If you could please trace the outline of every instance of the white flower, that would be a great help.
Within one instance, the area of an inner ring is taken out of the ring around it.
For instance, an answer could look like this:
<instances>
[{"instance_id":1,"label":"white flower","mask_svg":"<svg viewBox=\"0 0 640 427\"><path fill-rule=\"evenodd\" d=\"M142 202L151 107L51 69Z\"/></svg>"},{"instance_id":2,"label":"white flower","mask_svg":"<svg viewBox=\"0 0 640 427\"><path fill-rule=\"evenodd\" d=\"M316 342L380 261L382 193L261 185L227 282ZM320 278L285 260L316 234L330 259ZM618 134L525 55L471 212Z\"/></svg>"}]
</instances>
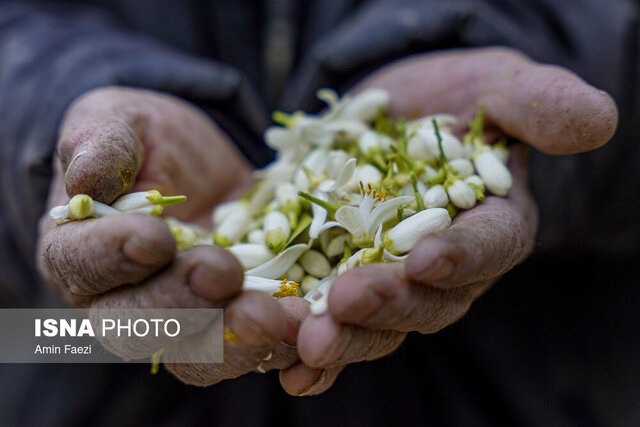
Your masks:
<instances>
[{"instance_id":1,"label":"white flower","mask_svg":"<svg viewBox=\"0 0 640 427\"><path fill-rule=\"evenodd\" d=\"M243 200L234 200L232 201L224 202L216 206L213 211L212 217L212 221L215 226L217 226L226 218L233 215L243 209L243 208L247 203Z\"/></svg>"},{"instance_id":2,"label":"white flower","mask_svg":"<svg viewBox=\"0 0 640 427\"><path fill-rule=\"evenodd\" d=\"M439 113L441 114L436 114L424 116L407 122L407 131L409 135L413 135L419 129L423 126L432 126L432 121L435 120L437 124L440 129L449 129L458 122L457 117L451 114Z\"/></svg>"},{"instance_id":3,"label":"white flower","mask_svg":"<svg viewBox=\"0 0 640 427\"><path fill-rule=\"evenodd\" d=\"M199 245L211 245L212 243L210 236L205 230L195 225L184 222L172 217L165 218L165 220L176 242L177 248L179 251L183 251Z\"/></svg>"},{"instance_id":4,"label":"white flower","mask_svg":"<svg viewBox=\"0 0 640 427\"><path fill-rule=\"evenodd\" d=\"M305 275L304 269L297 263L295 263L289 268L285 274L284 278L290 281L293 281L302 284L301 282Z\"/></svg>"},{"instance_id":5,"label":"white flower","mask_svg":"<svg viewBox=\"0 0 640 427\"><path fill-rule=\"evenodd\" d=\"M268 279L261 277L249 275L245 275L243 286L243 290L256 290L268 293L277 298L288 296L300 296L299 286L296 282L285 280L280 280Z\"/></svg>"},{"instance_id":6,"label":"white flower","mask_svg":"<svg viewBox=\"0 0 640 427\"><path fill-rule=\"evenodd\" d=\"M341 225L335 221L326 221L329 213L327 209L332 207L328 200L328 194L317 189L312 195L312 199L313 203L311 204L312 216L312 221L309 228L309 237L312 239L316 239L323 231ZM338 208L333 207L334 209Z\"/></svg>"},{"instance_id":7,"label":"white flower","mask_svg":"<svg viewBox=\"0 0 640 427\"><path fill-rule=\"evenodd\" d=\"M160 215L165 207L174 204L182 202L186 200L186 196L163 196L156 190L137 192L128 194L120 197L110 206L94 200L90 196L83 194L76 195L69 201L67 205L56 206L50 210L49 215L58 221L67 220L77 220L92 217L98 218L109 215L118 214L125 211L132 212L140 212Z\"/></svg>"},{"instance_id":8,"label":"white flower","mask_svg":"<svg viewBox=\"0 0 640 427\"><path fill-rule=\"evenodd\" d=\"M475 193L471 187L461 179L456 179L449 185L445 187L452 204L458 208L463 209L469 209L476 205L476 197Z\"/></svg>"},{"instance_id":9,"label":"white flower","mask_svg":"<svg viewBox=\"0 0 640 427\"><path fill-rule=\"evenodd\" d=\"M320 241L324 252L327 257L333 258L344 253L345 245L350 248L354 247L351 237L348 233L340 234L332 238L328 237L328 233L324 233L321 237ZM329 239L325 244L322 240L325 235Z\"/></svg>"},{"instance_id":10,"label":"white flower","mask_svg":"<svg viewBox=\"0 0 640 427\"><path fill-rule=\"evenodd\" d=\"M444 208L448 205L449 201L447 193L443 186L438 184L430 188L424 193L423 198L424 204L426 208Z\"/></svg>"},{"instance_id":11,"label":"white flower","mask_svg":"<svg viewBox=\"0 0 640 427\"><path fill-rule=\"evenodd\" d=\"M428 235L442 230L449 226L451 222L451 218L447 210L442 208L431 208L419 212L412 216L405 219L388 231L383 239L383 245L392 255L399 255L410 251L420 239Z\"/></svg>"},{"instance_id":12,"label":"white flower","mask_svg":"<svg viewBox=\"0 0 640 427\"><path fill-rule=\"evenodd\" d=\"M374 190L365 190L362 201L358 208L351 206L343 206L337 210L335 217L342 227L353 235L353 242L360 247L365 247L370 245L375 236L376 229L382 224L396 216L398 207L409 204L415 199L411 196L400 196L383 202L378 192ZM373 208L375 202L379 202L379 205Z\"/></svg>"},{"instance_id":13,"label":"white flower","mask_svg":"<svg viewBox=\"0 0 640 427\"><path fill-rule=\"evenodd\" d=\"M263 229L255 229L250 231L247 235L247 242L252 243L257 243L264 244L265 240L266 234Z\"/></svg>"},{"instance_id":14,"label":"white flower","mask_svg":"<svg viewBox=\"0 0 640 427\"><path fill-rule=\"evenodd\" d=\"M465 158L459 158L451 160L447 163L451 166L460 177L465 178L470 175L474 174L474 166L471 161Z\"/></svg>"},{"instance_id":15,"label":"white flower","mask_svg":"<svg viewBox=\"0 0 640 427\"><path fill-rule=\"evenodd\" d=\"M295 264L298 259L310 246L309 244L296 244L285 249L276 256L263 264L248 270L245 274L271 279L277 279L284 276L289 269Z\"/></svg>"},{"instance_id":16,"label":"white flower","mask_svg":"<svg viewBox=\"0 0 640 427\"><path fill-rule=\"evenodd\" d=\"M331 193L341 189L350 182L356 171L357 167L357 158L351 158L344 163L344 164L338 175L333 179L326 179L318 186L318 190L319 190L325 193ZM338 197L341 194L337 194Z\"/></svg>"},{"instance_id":17,"label":"white flower","mask_svg":"<svg viewBox=\"0 0 640 427\"><path fill-rule=\"evenodd\" d=\"M264 243L237 243L228 248L231 253L239 260L245 270L256 267L275 257L274 253L266 247Z\"/></svg>"},{"instance_id":18,"label":"white flower","mask_svg":"<svg viewBox=\"0 0 640 427\"><path fill-rule=\"evenodd\" d=\"M440 155L440 151L438 145L438 141L435 134L435 130L432 124L423 124L418 130L416 134L416 138L414 142L421 152L426 152L427 149L432 153L432 158L438 158ZM461 141L452 133L445 129L439 129L442 140L442 147L445 155L448 160L451 160L464 157L464 150ZM418 150L418 148L414 148L414 150Z\"/></svg>"},{"instance_id":19,"label":"white flower","mask_svg":"<svg viewBox=\"0 0 640 427\"><path fill-rule=\"evenodd\" d=\"M300 283L300 287L302 291L305 295L309 293L311 291L320 283L320 279L317 278L313 276L308 275L303 277Z\"/></svg>"},{"instance_id":20,"label":"white flower","mask_svg":"<svg viewBox=\"0 0 640 427\"><path fill-rule=\"evenodd\" d=\"M291 233L291 227L288 216L279 210L275 210L269 212L265 215L263 229L265 233L265 243L268 248L276 252L280 251L286 243Z\"/></svg>"},{"instance_id":21,"label":"white flower","mask_svg":"<svg viewBox=\"0 0 640 427\"><path fill-rule=\"evenodd\" d=\"M487 149L488 150L483 150L475 155L474 162L477 171L487 189L494 194L498 196L506 196L512 186L512 179L511 174L507 168L495 155L491 150Z\"/></svg>"},{"instance_id":22,"label":"white flower","mask_svg":"<svg viewBox=\"0 0 640 427\"><path fill-rule=\"evenodd\" d=\"M367 187L370 185L376 185L381 182L383 178L382 174L378 168L369 164L365 164L357 167L351 179L344 187L347 191L356 191L361 184Z\"/></svg>"},{"instance_id":23,"label":"white flower","mask_svg":"<svg viewBox=\"0 0 640 427\"><path fill-rule=\"evenodd\" d=\"M311 314L318 316L324 314L328 307L328 296L335 277L336 276L332 275L322 280L309 292L303 297L311 303L310 308Z\"/></svg>"},{"instance_id":24,"label":"white flower","mask_svg":"<svg viewBox=\"0 0 640 427\"><path fill-rule=\"evenodd\" d=\"M242 205L240 209L234 210L233 214L228 216L218 225L214 234L214 241L217 245L224 246L229 246L240 241L240 240L252 226L251 221L251 213L248 205Z\"/></svg>"},{"instance_id":25,"label":"white flower","mask_svg":"<svg viewBox=\"0 0 640 427\"><path fill-rule=\"evenodd\" d=\"M163 196L156 190L148 190L150 191L136 192L121 196L111 204L111 207L122 212L126 211L131 212L141 212L150 213L156 215L160 215L165 207L182 202L186 200L186 196Z\"/></svg>"},{"instance_id":26,"label":"white flower","mask_svg":"<svg viewBox=\"0 0 640 427\"><path fill-rule=\"evenodd\" d=\"M367 122L372 122L382 111L386 110L390 100L390 96L386 90L378 88L373 88L364 91L347 100L342 108L341 113L343 117L351 118Z\"/></svg>"},{"instance_id":27,"label":"white flower","mask_svg":"<svg viewBox=\"0 0 640 427\"><path fill-rule=\"evenodd\" d=\"M329 275L331 271L331 266L327 258L321 253L312 249L307 251L299 258L298 262L308 274L319 278L323 278Z\"/></svg>"},{"instance_id":28,"label":"white flower","mask_svg":"<svg viewBox=\"0 0 640 427\"><path fill-rule=\"evenodd\" d=\"M297 189L301 191L308 191L312 187L317 186L321 181L328 163L328 152L323 149L319 148L310 152L302 161L294 174L294 183ZM308 175L310 174L320 180L320 181L316 183L311 180L314 179Z\"/></svg>"}]
</instances>

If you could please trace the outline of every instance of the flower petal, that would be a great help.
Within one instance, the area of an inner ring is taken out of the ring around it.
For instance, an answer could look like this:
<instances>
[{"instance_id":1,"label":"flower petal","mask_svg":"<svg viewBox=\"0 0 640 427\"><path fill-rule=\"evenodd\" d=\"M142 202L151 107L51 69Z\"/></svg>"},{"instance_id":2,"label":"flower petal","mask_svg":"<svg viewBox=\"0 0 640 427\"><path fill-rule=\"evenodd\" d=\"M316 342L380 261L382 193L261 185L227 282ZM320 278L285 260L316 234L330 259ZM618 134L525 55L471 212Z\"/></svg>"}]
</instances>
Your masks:
<instances>
[{"instance_id":1,"label":"flower petal","mask_svg":"<svg viewBox=\"0 0 640 427\"><path fill-rule=\"evenodd\" d=\"M289 247L270 260L261 265L249 270L245 274L271 279L276 279L284 275L304 252L309 249L310 245L308 244L298 244Z\"/></svg>"},{"instance_id":2,"label":"flower petal","mask_svg":"<svg viewBox=\"0 0 640 427\"><path fill-rule=\"evenodd\" d=\"M397 213L398 207L409 204L414 200L414 196L402 196L393 198L382 203L375 208L373 210L366 218L365 229L368 235L372 236L376 229L381 225L393 218Z\"/></svg>"},{"instance_id":3,"label":"flower petal","mask_svg":"<svg viewBox=\"0 0 640 427\"><path fill-rule=\"evenodd\" d=\"M340 223L343 228L344 228L355 237L362 236L365 232L365 225L358 209L354 207L350 206L343 206L338 209L335 215L336 220Z\"/></svg>"}]
</instances>

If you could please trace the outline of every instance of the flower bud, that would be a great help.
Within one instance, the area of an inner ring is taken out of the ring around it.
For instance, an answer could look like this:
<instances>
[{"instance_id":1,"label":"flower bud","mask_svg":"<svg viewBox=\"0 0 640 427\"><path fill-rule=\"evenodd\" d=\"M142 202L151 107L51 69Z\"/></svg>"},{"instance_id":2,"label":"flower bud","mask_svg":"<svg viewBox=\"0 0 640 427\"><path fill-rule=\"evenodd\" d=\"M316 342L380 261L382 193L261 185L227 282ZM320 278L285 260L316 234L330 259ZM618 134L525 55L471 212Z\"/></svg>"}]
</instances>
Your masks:
<instances>
[{"instance_id":1,"label":"flower bud","mask_svg":"<svg viewBox=\"0 0 640 427\"><path fill-rule=\"evenodd\" d=\"M462 180L457 179L446 188L449 198L454 206L461 209L469 209L476 205L476 196L472 188Z\"/></svg>"},{"instance_id":2,"label":"flower bud","mask_svg":"<svg viewBox=\"0 0 640 427\"><path fill-rule=\"evenodd\" d=\"M170 217L165 219L170 231L174 237L178 251L184 251L198 245L198 244L207 233L203 230L196 226L180 221L175 218Z\"/></svg>"},{"instance_id":3,"label":"flower bud","mask_svg":"<svg viewBox=\"0 0 640 427\"><path fill-rule=\"evenodd\" d=\"M383 244L386 249L394 255L399 255L410 251L418 241L428 235L442 230L449 226L451 222L451 218L447 210L442 208L432 208L421 211L410 217L405 219L388 231L383 240Z\"/></svg>"},{"instance_id":4,"label":"flower bud","mask_svg":"<svg viewBox=\"0 0 640 427\"><path fill-rule=\"evenodd\" d=\"M263 228L265 233L265 243L267 247L273 251L278 252L283 248L289 238L291 231L290 223L288 217L282 211L274 210L265 215Z\"/></svg>"},{"instance_id":5,"label":"flower bud","mask_svg":"<svg viewBox=\"0 0 640 427\"><path fill-rule=\"evenodd\" d=\"M307 275L301 280L300 285L303 294L306 294L310 292L320 283L320 279L317 278L313 276Z\"/></svg>"},{"instance_id":6,"label":"flower bud","mask_svg":"<svg viewBox=\"0 0 640 427\"><path fill-rule=\"evenodd\" d=\"M471 161L465 158L458 158L450 161L448 163L457 173L460 177L464 178L468 176L473 174L475 171L474 167Z\"/></svg>"},{"instance_id":7,"label":"flower bud","mask_svg":"<svg viewBox=\"0 0 640 427\"><path fill-rule=\"evenodd\" d=\"M506 196L512 185L512 179L511 174L507 168L495 155L491 150L484 150L475 156L474 162L477 170L484 183L484 184L489 191L498 196Z\"/></svg>"},{"instance_id":8,"label":"flower bud","mask_svg":"<svg viewBox=\"0 0 640 427\"><path fill-rule=\"evenodd\" d=\"M266 262L276 255L271 251L262 243L238 243L229 247L229 251L238 259L245 270L253 268Z\"/></svg>"},{"instance_id":9,"label":"flower bud","mask_svg":"<svg viewBox=\"0 0 640 427\"><path fill-rule=\"evenodd\" d=\"M424 168L424 172L419 176L420 180L426 183L427 182L438 175L438 171L436 169L429 165L425 165Z\"/></svg>"},{"instance_id":10,"label":"flower bud","mask_svg":"<svg viewBox=\"0 0 640 427\"><path fill-rule=\"evenodd\" d=\"M325 256L321 253L315 250L309 250L303 254L298 261L305 271L311 275L319 278L323 278L329 275L331 271L331 266L329 262Z\"/></svg>"},{"instance_id":11,"label":"flower bud","mask_svg":"<svg viewBox=\"0 0 640 427\"><path fill-rule=\"evenodd\" d=\"M139 212L150 213L156 215L160 215L167 206L183 202L186 200L186 196L181 195L177 196L162 196L161 193L156 190L146 191L136 192L124 195L115 200L111 205L111 207L122 212Z\"/></svg>"},{"instance_id":12,"label":"flower bud","mask_svg":"<svg viewBox=\"0 0 640 427\"><path fill-rule=\"evenodd\" d=\"M85 194L77 194L69 201L68 205L71 218L78 220L87 218L93 216L94 212L94 203L93 199L89 196Z\"/></svg>"},{"instance_id":13,"label":"flower bud","mask_svg":"<svg viewBox=\"0 0 640 427\"><path fill-rule=\"evenodd\" d=\"M266 234L263 229L255 229L250 231L247 235L247 242L250 243L257 243L264 244L265 240Z\"/></svg>"},{"instance_id":14,"label":"flower bud","mask_svg":"<svg viewBox=\"0 0 640 427\"><path fill-rule=\"evenodd\" d=\"M350 248L354 248L355 246L352 241L351 234L342 234L335 237L331 240L329 242L324 249L325 254L328 258L332 258L337 256L343 254L345 249L345 245L349 246Z\"/></svg>"},{"instance_id":15,"label":"flower bud","mask_svg":"<svg viewBox=\"0 0 640 427\"><path fill-rule=\"evenodd\" d=\"M304 269L297 263L294 263L285 274L284 278L288 280L293 281L299 283L302 281L305 275Z\"/></svg>"},{"instance_id":16,"label":"flower bud","mask_svg":"<svg viewBox=\"0 0 640 427\"><path fill-rule=\"evenodd\" d=\"M449 202L448 196L446 191L442 185L435 185L427 190L424 194L423 198L424 204L426 208L445 208Z\"/></svg>"},{"instance_id":17,"label":"flower bud","mask_svg":"<svg viewBox=\"0 0 640 427\"><path fill-rule=\"evenodd\" d=\"M56 206L49 211L49 216L55 220L57 221L61 221L70 218L70 214L68 204L64 204L66 205L62 205Z\"/></svg>"},{"instance_id":18,"label":"flower bud","mask_svg":"<svg viewBox=\"0 0 640 427\"><path fill-rule=\"evenodd\" d=\"M328 163L327 167L328 169L329 177L333 178L337 178L340 174L350 157L346 151L342 150L330 150L328 157Z\"/></svg>"},{"instance_id":19,"label":"flower bud","mask_svg":"<svg viewBox=\"0 0 640 427\"><path fill-rule=\"evenodd\" d=\"M251 226L250 222L251 216L247 205L243 205L242 208L235 211L233 215L230 215L225 218L216 229L214 236L214 241L217 245L224 246L229 246L239 241L243 237L247 230Z\"/></svg>"},{"instance_id":20,"label":"flower bud","mask_svg":"<svg viewBox=\"0 0 640 427\"><path fill-rule=\"evenodd\" d=\"M440 129L440 135L442 139L442 147L447 160L451 160L464 157L464 151L463 146L459 139L452 133L444 129ZM440 158L440 152L437 139L435 135L435 131L432 125L424 125L419 128L416 136L422 139L431 152L433 157Z\"/></svg>"},{"instance_id":21,"label":"flower bud","mask_svg":"<svg viewBox=\"0 0 640 427\"><path fill-rule=\"evenodd\" d=\"M223 220L230 216L231 216L243 209L243 206L246 205L246 202L239 200L235 200L233 201L225 202L220 204L215 207L213 212L212 219L214 225L217 226L221 224Z\"/></svg>"},{"instance_id":22,"label":"flower bud","mask_svg":"<svg viewBox=\"0 0 640 427\"><path fill-rule=\"evenodd\" d=\"M474 192L478 201L484 200L485 196L485 188L484 183L480 177L480 176L474 174L465 178L464 180Z\"/></svg>"},{"instance_id":23,"label":"flower bud","mask_svg":"<svg viewBox=\"0 0 640 427\"><path fill-rule=\"evenodd\" d=\"M376 167L369 164L365 164L365 165L357 167L353 177L346 186L347 189L352 191L358 188L361 182L366 188L369 184L374 185L379 183L382 181L383 177L382 173Z\"/></svg>"},{"instance_id":24,"label":"flower bud","mask_svg":"<svg viewBox=\"0 0 640 427\"><path fill-rule=\"evenodd\" d=\"M367 122L371 122L375 120L379 113L385 110L390 100L390 96L386 90L377 88L374 88L363 91L347 101L342 110L342 117L353 118Z\"/></svg>"},{"instance_id":25,"label":"flower bud","mask_svg":"<svg viewBox=\"0 0 640 427\"><path fill-rule=\"evenodd\" d=\"M407 153L411 159L419 160L424 161L434 161L436 157L425 139L418 135L412 135L407 141Z\"/></svg>"}]
</instances>

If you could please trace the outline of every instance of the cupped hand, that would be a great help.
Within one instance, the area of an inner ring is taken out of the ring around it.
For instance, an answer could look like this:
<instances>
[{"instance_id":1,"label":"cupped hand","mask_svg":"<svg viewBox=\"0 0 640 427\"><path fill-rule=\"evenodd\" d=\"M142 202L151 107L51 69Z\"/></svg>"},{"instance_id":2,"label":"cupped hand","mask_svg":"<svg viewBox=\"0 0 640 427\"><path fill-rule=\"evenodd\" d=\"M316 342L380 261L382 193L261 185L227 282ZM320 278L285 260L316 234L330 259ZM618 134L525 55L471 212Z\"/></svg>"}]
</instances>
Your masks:
<instances>
[{"instance_id":1,"label":"cupped hand","mask_svg":"<svg viewBox=\"0 0 640 427\"><path fill-rule=\"evenodd\" d=\"M503 274L525 259L533 248L537 225L537 211L527 186L527 145L549 154L571 154L599 148L611 138L617 125L617 109L612 97L588 84L566 69L535 63L521 54L504 47L447 51L417 56L387 66L366 79L355 91L372 87L386 88L391 94L390 113L397 117L413 118L436 113L452 113L459 118L457 133L461 135L481 102L484 106L487 138L507 135L513 142L509 164L514 184L507 197L489 196L473 209L460 213L445 232L428 236L418 243L405 262L361 266L336 278L328 298L328 314L316 317L308 316L301 325L297 343L301 362L280 373L284 389L294 393L302 387L309 394L319 393L329 388L342 368L349 363L378 358L396 350L408 332L434 333L456 321L466 313L475 299ZM306 366L323 370L313 383L299 384L304 381L299 372Z\"/></svg>"},{"instance_id":2,"label":"cupped hand","mask_svg":"<svg viewBox=\"0 0 640 427\"><path fill-rule=\"evenodd\" d=\"M150 214L123 213L96 219L73 221L58 225L45 214L40 223L38 262L40 271L49 284L59 291L71 305L82 307L137 308L192 308L225 307L225 323L234 342L225 341L225 363L218 365L170 365L170 370L185 382L207 385L254 370L269 353L274 356L262 365L265 369L291 366L297 359L297 352L283 343L295 345L298 325L296 319L306 313L306 305L296 301L275 301L271 296L256 292L242 292L243 273L240 264L229 252L217 247L196 247L177 254L175 240L163 220ZM237 197L251 185L251 169L226 136L205 114L193 106L173 96L138 89L111 87L88 92L70 106L61 125L55 163L55 174L50 191L49 207L67 203L70 197L81 192L107 204L126 192L155 189L166 195L186 194L189 202L167 208L164 212L181 220L210 227L210 214L214 206L221 201Z\"/></svg>"}]
</instances>

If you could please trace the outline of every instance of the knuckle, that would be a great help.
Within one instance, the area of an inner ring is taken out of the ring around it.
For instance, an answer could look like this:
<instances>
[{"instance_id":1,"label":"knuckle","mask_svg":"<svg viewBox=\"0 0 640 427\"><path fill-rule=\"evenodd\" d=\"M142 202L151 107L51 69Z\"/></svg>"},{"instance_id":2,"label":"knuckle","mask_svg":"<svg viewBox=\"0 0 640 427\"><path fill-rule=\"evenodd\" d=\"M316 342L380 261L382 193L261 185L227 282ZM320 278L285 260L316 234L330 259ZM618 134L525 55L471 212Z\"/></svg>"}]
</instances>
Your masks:
<instances>
[{"instance_id":1,"label":"knuckle","mask_svg":"<svg viewBox=\"0 0 640 427\"><path fill-rule=\"evenodd\" d=\"M442 290L428 287L425 286L427 304L422 304L419 309L414 312L416 330L424 334L432 334L437 332L454 323L462 317L469 309L473 300L472 285ZM426 300L421 298L422 302Z\"/></svg>"}]
</instances>

